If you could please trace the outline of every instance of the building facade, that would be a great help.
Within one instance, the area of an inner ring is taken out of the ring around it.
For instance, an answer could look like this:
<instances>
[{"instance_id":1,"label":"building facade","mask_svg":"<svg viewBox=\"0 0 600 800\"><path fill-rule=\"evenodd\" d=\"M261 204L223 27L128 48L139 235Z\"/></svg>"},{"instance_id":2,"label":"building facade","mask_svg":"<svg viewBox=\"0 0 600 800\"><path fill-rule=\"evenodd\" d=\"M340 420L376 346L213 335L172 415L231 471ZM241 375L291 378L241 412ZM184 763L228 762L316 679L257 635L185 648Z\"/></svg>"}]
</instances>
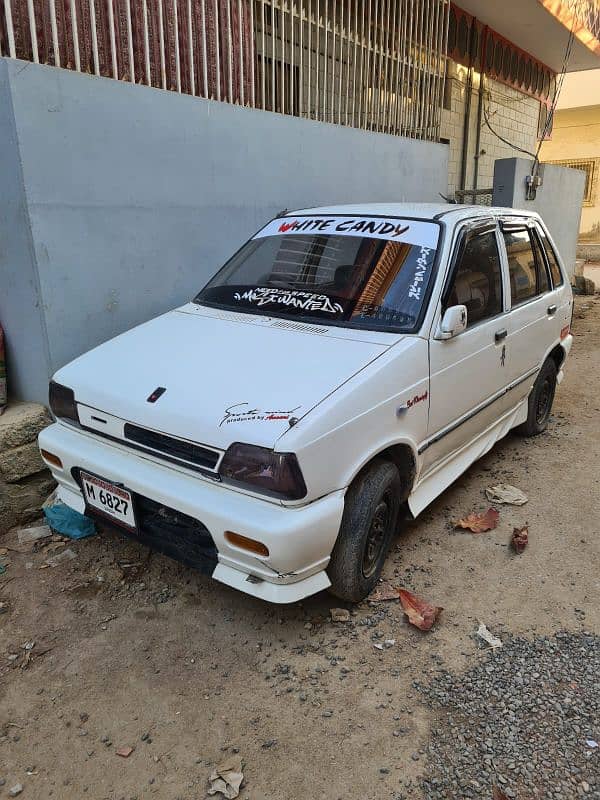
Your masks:
<instances>
[{"instance_id":1,"label":"building facade","mask_svg":"<svg viewBox=\"0 0 600 800\"><path fill-rule=\"evenodd\" d=\"M446 142L449 148L448 194L469 200L492 186L494 160L519 153L537 155L539 141L549 135L546 125L557 87L556 75L564 68L591 68L600 53L600 10L597 0L509 0L502 4L471 0L318 0L4 0L0 16L0 54L211 99L390 135Z\"/></svg>"}]
</instances>

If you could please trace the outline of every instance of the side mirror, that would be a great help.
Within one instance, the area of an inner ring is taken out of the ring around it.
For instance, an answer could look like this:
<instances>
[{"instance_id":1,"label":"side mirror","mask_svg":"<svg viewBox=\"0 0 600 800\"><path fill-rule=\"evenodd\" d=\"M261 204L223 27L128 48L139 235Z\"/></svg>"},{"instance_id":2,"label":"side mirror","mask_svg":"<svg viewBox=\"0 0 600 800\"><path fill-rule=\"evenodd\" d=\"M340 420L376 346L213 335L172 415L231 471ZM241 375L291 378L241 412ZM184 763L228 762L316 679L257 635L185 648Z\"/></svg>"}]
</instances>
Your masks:
<instances>
[{"instance_id":1,"label":"side mirror","mask_svg":"<svg viewBox=\"0 0 600 800\"><path fill-rule=\"evenodd\" d=\"M461 333L467 328L468 316L467 307L464 305L457 305L447 308L440 323L438 330L437 339L445 340L453 338Z\"/></svg>"}]
</instances>

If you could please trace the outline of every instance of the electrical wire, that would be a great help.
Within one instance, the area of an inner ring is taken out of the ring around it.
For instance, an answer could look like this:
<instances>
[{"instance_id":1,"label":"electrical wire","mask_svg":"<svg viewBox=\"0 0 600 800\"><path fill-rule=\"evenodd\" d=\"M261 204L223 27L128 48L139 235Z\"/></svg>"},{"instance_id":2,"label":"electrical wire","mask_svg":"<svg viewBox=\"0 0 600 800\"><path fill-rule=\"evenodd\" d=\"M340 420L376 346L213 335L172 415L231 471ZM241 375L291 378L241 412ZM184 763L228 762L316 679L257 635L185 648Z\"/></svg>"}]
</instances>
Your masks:
<instances>
[{"instance_id":1,"label":"electrical wire","mask_svg":"<svg viewBox=\"0 0 600 800\"><path fill-rule=\"evenodd\" d=\"M489 120L488 109L487 111L484 105L483 110L484 120L488 128L492 134L502 142L511 148L517 151L525 154L535 159L537 155L525 149L518 146L502 136L493 128Z\"/></svg>"},{"instance_id":2,"label":"electrical wire","mask_svg":"<svg viewBox=\"0 0 600 800\"><path fill-rule=\"evenodd\" d=\"M556 83L555 93L545 125L541 135L539 144L536 153L531 152L514 144L499 134L492 126L489 119L489 114L484 105L483 109L484 119L486 125L492 134L502 142L514 150L530 156L534 162L532 168L531 175L534 175L539 164L539 156L545 139L551 127L554 115L564 81L571 55L575 38L575 19L574 19L565 51L559 77ZM487 88L488 98L488 104L492 93ZM481 80L485 77L482 73Z\"/></svg>"},{"instance_id":3,"label":"electrical wire","mask_svg":"<svg viewBox=\"0 0 600 800\"><path fill-rule=\"evenodd\" d=\"M555 94L545 124L534 159L534 163L532 167L531 176L534 176L539 165L539 158L541 150L547 135L552 128L554 116L567 71L572 52L575 39L575 26L576 18L574 17L564 57L559 79L556 84Z\"/></svg>"}]
</instances>

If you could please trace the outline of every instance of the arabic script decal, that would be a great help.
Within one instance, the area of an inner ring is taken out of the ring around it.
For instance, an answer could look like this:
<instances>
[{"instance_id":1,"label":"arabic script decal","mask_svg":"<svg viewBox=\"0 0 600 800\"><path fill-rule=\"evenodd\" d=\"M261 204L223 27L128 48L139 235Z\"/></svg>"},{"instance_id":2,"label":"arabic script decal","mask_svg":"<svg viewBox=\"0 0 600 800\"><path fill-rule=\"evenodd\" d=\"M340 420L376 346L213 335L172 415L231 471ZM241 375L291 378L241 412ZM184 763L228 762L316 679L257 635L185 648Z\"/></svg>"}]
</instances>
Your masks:
<instances>
[{"instance_id":1,"label":"arabic script decal","mask_svg":"<svg viewBox=\"0 0 600 800\"><path fill-rule=\"evenodd\" d=\"M268 411L255 408L250 408L247 402L232 405L225 409L224 415L219 425L228 424L235 422L266 421L289 421L294 413L302 407L300 406L290 410L274 410Z\"/></svg>"},{"instance_id":2,"label":"arabic script decal","mask_svg":"<svg viewBox=\"0 0 600 800\"><path fill-rule=\"evenodd\" d=\"M271 305L282 305L312 312L322 312L337 314L344 312L341 304L333 301L325 295L297 290L275 288L257 287L242 293L238 292L234 293L234 299L239 302L245 302L254 304L258 306Z\"/></svg>"}]
</instances>

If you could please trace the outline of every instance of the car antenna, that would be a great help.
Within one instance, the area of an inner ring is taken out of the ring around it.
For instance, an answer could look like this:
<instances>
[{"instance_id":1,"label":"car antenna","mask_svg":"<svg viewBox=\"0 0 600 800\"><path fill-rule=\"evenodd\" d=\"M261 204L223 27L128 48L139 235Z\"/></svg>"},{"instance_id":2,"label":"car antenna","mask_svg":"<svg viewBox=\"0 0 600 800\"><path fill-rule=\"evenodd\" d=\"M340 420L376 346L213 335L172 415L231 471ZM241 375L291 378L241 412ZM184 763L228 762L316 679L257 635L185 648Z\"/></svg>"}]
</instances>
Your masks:
<instances>
[{"instance_id":1,"label":"car antenna","mask_svg":"<svg viewBox=\"0 0 600 800\"><path fill-rule=\"evenodd\" d=\"M279 218L284 216L288 213L288 209L286 208L277 213L275 218Z\"/></svg>"}]
</instances>

